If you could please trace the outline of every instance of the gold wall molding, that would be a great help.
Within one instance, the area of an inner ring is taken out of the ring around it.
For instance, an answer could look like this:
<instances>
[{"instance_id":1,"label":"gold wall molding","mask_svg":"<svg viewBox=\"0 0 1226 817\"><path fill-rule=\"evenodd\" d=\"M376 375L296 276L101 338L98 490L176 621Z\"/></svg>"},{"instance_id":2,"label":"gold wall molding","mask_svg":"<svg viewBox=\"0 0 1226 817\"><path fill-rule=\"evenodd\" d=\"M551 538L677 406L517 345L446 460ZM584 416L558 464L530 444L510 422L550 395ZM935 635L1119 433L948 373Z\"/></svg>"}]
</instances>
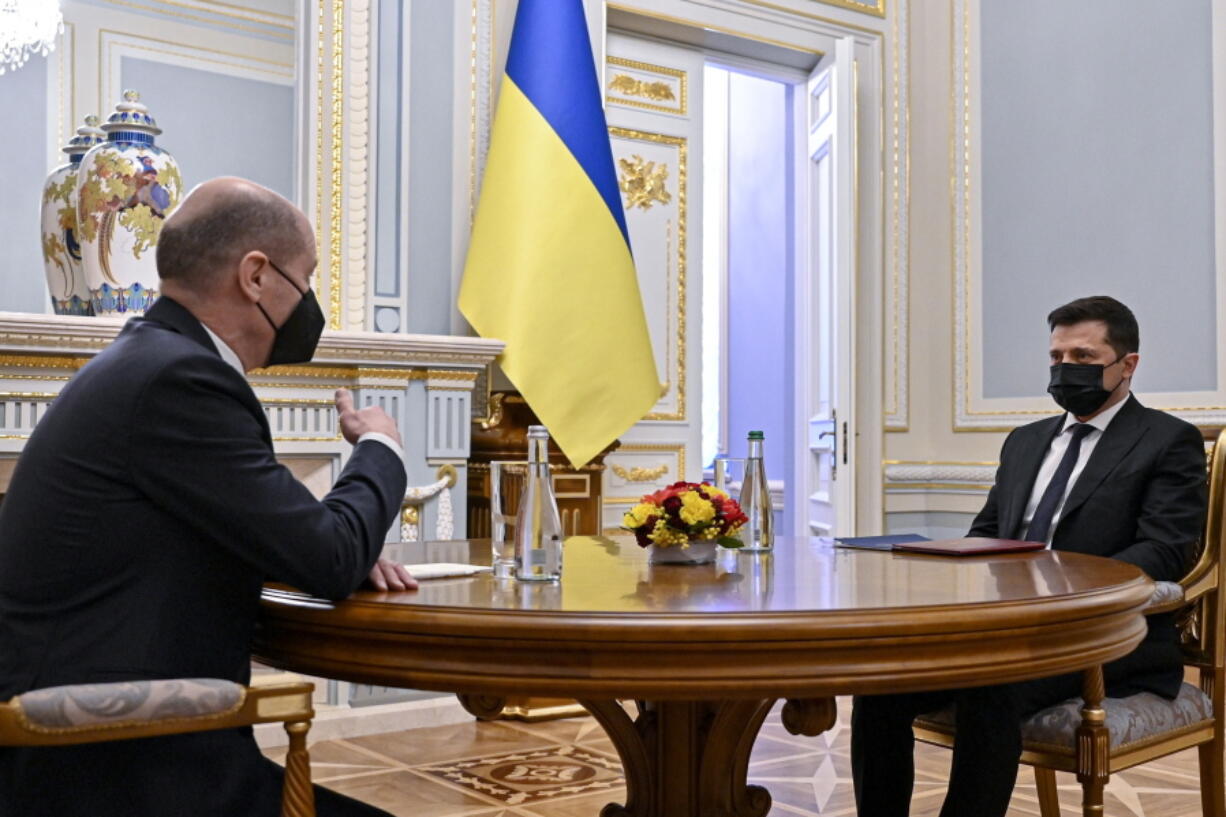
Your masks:
<instances>
[{"instance_id":1,"label":"gold wall molding","mask_svg":"<svg viewBox=\"0 0 1226 817\"><path fill-rule=\"evenodd\" d=\"M684 479L686 472L686 446L683 442L678 444L668 443L623 443L606 457L606 465L612 471L615 466L614 461L624 454L644 453L671 454L676 457L678 479ZM606 493L603 501L605 505L633 505L639 501L640 495L625 497L610 496Z\"/></svg>"},{"instance_id":2,"label":"gold wall molding","mask_svg":"<svg viewBox=\"0 0 1226 817\"><path fill-rule=\"evenodd\" d=\"M950 0L951 53L949 77L951 98L949 152L951 167L951 231L950 246L954 317L952 339L954 349L953 406L952 431L960 433L985 433L1006 432L1037 419L1059 413L1055 405L1036 408L985 409L977 407L976 402L982 400L981 384L972 380L972 372L976 369L975 355L982 351L974 347L975 319L985 320L984 315L975 313L976 289L983 272L975 267L976 225L974 220L979 190L973 187L977 160L976 100L973 94L977 55L973 38L977 30L972 20L982 0ZM1226 406L1218 395L1201 393L1209 399L1198 405L1171 405L1170 395L1156 395L1146 404L1203 426L1217 426L1226 421ZM1188 403L1195 399L1195 393L1188 393Z\"/></svg>"},{"instance_id":3,"label":"gold wall molding","mask_svg":"<svg viewBox=\"0 0 1226 817\"><path fill-rule=\"evenodd\" d=\"M676 383L676 410L669 412L652 412L645 416L644 420L685 420L687 412L686 399L686 320L687 298L687 203L686 195L688 142L687 138L640 130L611 126L608 131L612 137L671 146L677 149L677 216L678 220L676 261L677 265L676 310L677 327L675 331L676 353L676 378L669 377L669 385ZM665 294L671 300L671 291ZM674 310L665 310L672 314Z\"/></svg>"},{"instance_id":4,"label":"gold wall molding","mask_svg":"<svg viewBox=\"0 0 1226 817\"><path fill-rule=\"evenodd\" d=\"M629 158L620 158L616 161L620 169L619 188L626 197L626 208L632 210L635 206L647 211L656 202L667 205L673 196L667 191L668 163L648 161L638 154L634 154Z\"/></svg>"},{"instance_id":5,"label":"gold wall molding","mask_svg":"<svg viewBox=\"0 0 1226 817\"><path fill-rule=\"evenodd\" d=\"M620 478L629 482L653 482L668 473L669 467L667 463L652 467L633 467L628 469L619 465L614 465L610 468L614 474Z\"/></svg>"},{"instance_id":6,"label":"gold wall molding","mask_svg":"<svg viewBox=\"0 0 1226 817\"><path fill-rule=\"evenodd\" d=\"M684 70L613 56L606 56L606 64L663 77L671 77L677 81L678 91L675 95L667 80L652 82L640 80L623 73L618 74L607 84L607 90L614 90L623 95L606 94L606 102L684 116L688 113L688 75ZM628 99L627 96L641 96L653 101L646 102L636 99ZM676 106L657 103L676 99Z\"/></svg>"},{"instance_id":7,"label":"gold wall molding","mask_svg":"<svg viewBox=\"0 0 1226 817\"><path fill-rule=\"evenodd\" d=\"M658 101L673 100L677 98L670 85L661 81L652 82L645 80L637 80L627 74L616 74L607 87L628 96L637 96Z\"/></svg>"}]
</instances>

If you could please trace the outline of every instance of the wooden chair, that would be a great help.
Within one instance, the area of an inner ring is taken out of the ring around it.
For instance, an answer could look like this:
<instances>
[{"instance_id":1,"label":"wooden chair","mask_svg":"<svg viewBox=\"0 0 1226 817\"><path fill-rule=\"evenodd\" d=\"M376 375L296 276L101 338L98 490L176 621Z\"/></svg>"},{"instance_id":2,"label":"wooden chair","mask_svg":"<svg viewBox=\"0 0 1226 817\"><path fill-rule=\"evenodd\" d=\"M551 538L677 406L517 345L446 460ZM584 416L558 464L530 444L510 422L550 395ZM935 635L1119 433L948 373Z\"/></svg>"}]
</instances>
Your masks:
<instances>
[{"instance_id":1,"label":"wooden chair","mask_svg":"<svg viewBox=\"0 0 1226 817\"><path fill-rule=\"evenodd\" d=\"M218 679L179 679L72 685L32 690L0 704L0 746L62 746L232 728L270 722L284 722L290 741L282 797L281 817L315 817L306 738L314 712L312 704L313 684L279 674L248 687Z\"/></svg>"},{"instance_id":2,"label":"wooden chair","mask_svg":"<svg viewBox=\"0 0 1226 817\"><path fill-rule=\"evenodd\" d=\"M1226 712L1226 601L1222 597L1226 581L1226 435L1225 430L1218 436L1209 460L1208 514L1195 565L1180 582L1158 582L1146 613L1177 611L1185 665L1197 669L1199 686L1185 682L1175 702L1146 692L1123 699L1105 698L1102 666L1085 671L1082 699L1069 701L1036 714L1023 725L1022 763L1033 766L1042 816L1059 817L1055 771L1073 772L1083 787L1083 815L1103 815L1103 790L1110 774L1194 746L1198 746L1203 814L1207 817L1226 817L1224 786L1224 716ZM953 719L951 709L917 718L914 729L917 740L948 747L953 746Z\"/></svg>"}]
</instances>

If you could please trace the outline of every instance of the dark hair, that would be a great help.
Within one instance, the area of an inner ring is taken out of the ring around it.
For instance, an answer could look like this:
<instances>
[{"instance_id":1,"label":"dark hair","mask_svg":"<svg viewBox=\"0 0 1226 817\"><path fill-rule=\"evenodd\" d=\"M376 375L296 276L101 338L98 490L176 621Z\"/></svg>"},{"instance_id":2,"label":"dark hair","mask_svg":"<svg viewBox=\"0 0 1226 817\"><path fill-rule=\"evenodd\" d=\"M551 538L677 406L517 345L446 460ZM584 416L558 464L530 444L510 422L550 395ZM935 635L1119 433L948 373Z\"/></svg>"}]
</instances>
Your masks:
<instances>
[{"instance_id":1,"label":"dark hair","mask_svg":"<svg viewBox=\"0 0 1226 817\"><path fill-rule=\"evenodd\" d=\"M1069 326L1086 321L1102 321L1106 326L1106 339L1118 356L1139 351L1139 327L1133 312L1125 305L1108 296L1090 296L1072 301L1053 310L1047 317L1049 327L1052 331L1058 326Z\"/></svg>"},{"instance_id":2,"label":"dark hair","mask_svg":"<svg viewBox=\"0 0 1226 817\"><path fill-rule=\"evenodd\" d=\"M205 210L187 217L169 218L161 229L156 250L156 263L160 279L178 281L192 289L210 285L217 274L253 250L262 250L275 262L283 266L291 259L308 249L309 245L293 205L271 193L240 189L221 193Z\"/></svg>"}]
</instances>

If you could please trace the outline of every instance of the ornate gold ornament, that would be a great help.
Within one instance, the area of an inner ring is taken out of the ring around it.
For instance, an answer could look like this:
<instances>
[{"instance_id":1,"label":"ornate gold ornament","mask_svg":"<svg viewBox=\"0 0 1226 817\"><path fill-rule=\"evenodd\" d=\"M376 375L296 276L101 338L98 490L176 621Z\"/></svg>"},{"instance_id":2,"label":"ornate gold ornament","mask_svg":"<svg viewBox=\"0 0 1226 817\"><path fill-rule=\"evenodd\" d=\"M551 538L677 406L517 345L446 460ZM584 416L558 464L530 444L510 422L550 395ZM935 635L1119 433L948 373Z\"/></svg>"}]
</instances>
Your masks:
<instances>
[{"instance_id":1,"label":"ornate gold ornament","mask_svg":"<svg viewBox=\"0 0 1226 817\"><path fill-rule=\"evenodd\" d=\"M635 96L658 101L672 101L677 98L670 83L659 81L653 82L636 79L627 74L616 74L610 82L608 89L626 96Z\"/></svg>"},{"instance_id":2,"label":"ornate gold ornament","mask_svg":"<svg viewBox=\"0 0 1226 817\"><path fill-rule=\"evenodd\" d=\"M615 475L624 480L638 483L655 481L667 473L670 468L666 463L652 468L636 467L628 469L619 465L613 465L611 469Z\"/></svg>"},{"instance_id":3,"label":"ornate gold ornament","mask_svg":"<svg viewBox=\"0 0 1226 817\"><path fill-rule=\"evenodd\" d=\"M668 172L668 164L648 161L638 154L633 154L630 159L620 158L618 162L621 172L619 187L626 196L628 209L638 206L644 210L650 209L655 202L666 204L670 203L672 197L666 187Z\"/></svg>"}]
</instances>

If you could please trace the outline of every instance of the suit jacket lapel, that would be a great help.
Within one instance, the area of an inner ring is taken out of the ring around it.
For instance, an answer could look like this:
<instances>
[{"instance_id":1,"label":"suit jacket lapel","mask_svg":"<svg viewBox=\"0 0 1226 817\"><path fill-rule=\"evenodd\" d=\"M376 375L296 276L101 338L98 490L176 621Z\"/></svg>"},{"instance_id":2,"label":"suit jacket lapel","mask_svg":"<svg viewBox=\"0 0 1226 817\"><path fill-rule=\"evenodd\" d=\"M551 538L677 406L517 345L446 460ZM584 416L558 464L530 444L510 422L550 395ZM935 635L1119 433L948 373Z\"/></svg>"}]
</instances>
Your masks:
<instances>
[{"instance_id":1,"label":"suit jacket lapel","mask_svg":"<svg viewBox=\"0 0 1226 817\"><path fill-rule=\"evenodd\" d=\"M1039 422L1029 430L1021 454L1011 466L1009 475L1010 485L1006 498L1006 504L1001 515L1001 523L998 527L998 535L1005 538L1021 535L1018 531L1039 470L1053 439L1063 426L1064 414Z\"/></svg>"},{"instance_id":2,"label":"suit jacket lapel","mask_svg":"<svg viewBox=\"0 0 1226 817\"><path fill-rule=\"evenodd\" d=\"M1065 519L1092 495L1103 481L1135 446L1148 430L1143 421L1143 408L1134 396L1129 396L1126 402L1099 439L1085 467L1076 481L1060 513L1061 521Z\"/></svg>"}]
</instances>

